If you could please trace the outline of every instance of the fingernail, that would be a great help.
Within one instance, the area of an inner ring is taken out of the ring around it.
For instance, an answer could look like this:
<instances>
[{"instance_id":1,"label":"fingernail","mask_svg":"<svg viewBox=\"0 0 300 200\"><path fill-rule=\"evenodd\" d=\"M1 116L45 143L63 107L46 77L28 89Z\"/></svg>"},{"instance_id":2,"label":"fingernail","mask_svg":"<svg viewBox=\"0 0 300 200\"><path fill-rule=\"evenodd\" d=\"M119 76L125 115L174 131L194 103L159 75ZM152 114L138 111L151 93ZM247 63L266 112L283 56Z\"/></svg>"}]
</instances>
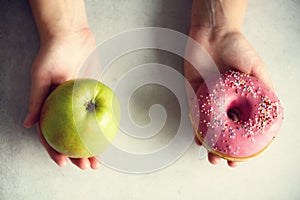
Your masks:
<instances>
[{"instance_id":1,"label":"fingernail","mask_svg":"<svg viewBox=\"0 0 300 200\"><path fill-rule=\"evenodd\" d=\"M29 128L30 127L28 123L29 117L30 119L30 114L26 114L28 115L26 116L23 122L23 126L27 128Z\"/></svg>"},{"instance_id":2,"label":"fingernail","mask_svg":"<svg viewBox=\"0 0 300 200\"><path fill-rule=\"evenodd\" d=\"M90 163L86 162L84 164L84 169L86 169L90 167Z\"/></svg>"},{"instance_id":3,"label":"fingernail","mask_svg":"<svg viewBox=\"0 0 300 200\"><path fill-rule=\"evenodd\" d=\"M61 167L64 167L67 163L65 159L61 161L57 164Z\"/></svg>"},{"instance_id":4,"label":"fingernail","mask_svg":"<svg viewBox=\"0 0 300 200\"><path fill-rule=\"evenodd\" d=\"M98 162L97 161L95 167L98 168L100 167L100 163Z\"/></svg>"}]
</instances>

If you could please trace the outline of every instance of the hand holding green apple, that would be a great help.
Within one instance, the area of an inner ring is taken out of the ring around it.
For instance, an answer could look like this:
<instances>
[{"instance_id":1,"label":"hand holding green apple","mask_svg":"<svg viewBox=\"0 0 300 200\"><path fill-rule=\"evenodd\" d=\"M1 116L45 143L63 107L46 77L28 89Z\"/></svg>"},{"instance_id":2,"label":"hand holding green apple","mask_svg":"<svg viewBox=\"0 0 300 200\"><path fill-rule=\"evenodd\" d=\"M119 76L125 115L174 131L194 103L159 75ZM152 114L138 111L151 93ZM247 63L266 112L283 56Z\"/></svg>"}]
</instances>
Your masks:
<instances>
[{"instance_id":1,"label":"hand holding green apple","mask_svg":"<svg viewBox=\"0 0 300 200\"><path fill-rule=\"evenodd\" d=\"M76 79L65 82L57 87L47 98L43 106L40 117L40 128L48 144L54 149L60 153L67 155L72 158L82 158L95 156L104 151L114 138L118 128L120 113L119 102L111 89L105 85L93 79Z\"/></svg>"}]
</instances>

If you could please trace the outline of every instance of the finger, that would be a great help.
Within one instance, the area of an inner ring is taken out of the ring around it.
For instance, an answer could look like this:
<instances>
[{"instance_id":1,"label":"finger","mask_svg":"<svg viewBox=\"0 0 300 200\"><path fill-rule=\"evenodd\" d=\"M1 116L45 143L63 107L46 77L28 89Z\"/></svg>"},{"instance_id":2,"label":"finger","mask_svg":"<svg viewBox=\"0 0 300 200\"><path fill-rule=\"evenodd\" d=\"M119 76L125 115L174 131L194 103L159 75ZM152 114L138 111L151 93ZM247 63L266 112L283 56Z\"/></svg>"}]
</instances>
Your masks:
<instances>
[{"instance_id":1,"label":"finger","mask_svg":"<svg viewBox=\"0 0 300 200\"><path fill-rule=\"evenodd\" d=\"M43 135L41 132L40 127L39 129L39 125L38 123L37 128L39 134L39 138L41 143L47 151L52 160L56 163L61 167L65 166L67 163L67 156L59 153L56 151L48 144Z\"/></svg>"},{"instance_id":2,"label":"finger","mask_svg":"<svg viewBox=\"0 0 300 200\"><path fill-rule=\"evenodd\" d=\"M252 71L252 75L256 77L263 82L273 91L275 90L273 84L269 75L267 69L264 64L263 62L261 65L255 68L255 66Z\"/></svg>"},{"instance_id":3,"label":"finger","mask_svg":"<svg viewBox=\"0 0 300 200\"><path fill-rule=\"evenodd\" d=\"M88 158L69 158L73 164L80 168L80 169L84 170L90 167L90 165L91 167L90 162Z\"/></svg>"},{"instance_id":4,"label":"finger","mask_svg":"<svg viewBox=\"0 0 300 200\"><path fill-rule=\"evenodd\" d=\"M89 159L91 168L94 169L98 169L100 167L100 163L97 159L96 157L92 157L90 158Z\"/></svg>"},{"instance_id":5,"label":"finger","mask_svg":"<svg viewBox=\"0 0 300 200\"><path fill-rule=\"evenodd\" d=\"M231 168L237 167L237 162L231 161L227 161L228 165L228 166L233 167Z\"/></svg>"},{"instance_id":6,"label":"finger","mask_svg":"<svg viewBox=\"0 0 300 200\"><path fill-rule=\"evenodd\" d=\"M210 152L208 154L208 159L211 164L215 164L214 165L219 163L220 161L220 157Z\"/></svg>"},{"instance_id":7,"label":"finger","mask_svg":"<svg viewBox=\"0 0 300 200\"><path fill-rule=\"evenodd\" d=\"M23 123L24 127L29 128L33 126L39 119L39 116L41 108L46 97L49 91L51 84L50 78L46 75L34 74L32 76L31 86L30 97L29 106L29 110L27 115Z\"/></svg>"},{"instance_id":8,"label":"finger","mask_svg":"<svg viewBox=\"0 0 300 200\"><path fill-rule=\"evenodd\" d=\"M196 135L194 138L196 144L200 146L202 145L200 141Z\"/></svg>"}]
</instances>

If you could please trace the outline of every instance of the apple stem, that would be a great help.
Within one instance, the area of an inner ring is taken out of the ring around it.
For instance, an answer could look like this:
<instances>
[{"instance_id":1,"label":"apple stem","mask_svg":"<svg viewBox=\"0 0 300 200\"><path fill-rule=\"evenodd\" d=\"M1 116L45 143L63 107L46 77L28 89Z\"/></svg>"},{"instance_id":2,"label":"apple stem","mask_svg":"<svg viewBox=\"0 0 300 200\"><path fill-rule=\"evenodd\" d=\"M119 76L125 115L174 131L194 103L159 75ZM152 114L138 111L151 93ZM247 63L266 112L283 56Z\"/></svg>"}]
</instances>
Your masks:
<instances>
[{"instance_id":1,"label":"apple stem","mask_svg":"<svg viewBox=\"0 0 300 200\"><path fill-rule=\"evenodd\" d=\"M96 111L95 110L95 104L92 100L90 101L86 104L86 110L92 112Z\"/></svg>"}]
</instances>

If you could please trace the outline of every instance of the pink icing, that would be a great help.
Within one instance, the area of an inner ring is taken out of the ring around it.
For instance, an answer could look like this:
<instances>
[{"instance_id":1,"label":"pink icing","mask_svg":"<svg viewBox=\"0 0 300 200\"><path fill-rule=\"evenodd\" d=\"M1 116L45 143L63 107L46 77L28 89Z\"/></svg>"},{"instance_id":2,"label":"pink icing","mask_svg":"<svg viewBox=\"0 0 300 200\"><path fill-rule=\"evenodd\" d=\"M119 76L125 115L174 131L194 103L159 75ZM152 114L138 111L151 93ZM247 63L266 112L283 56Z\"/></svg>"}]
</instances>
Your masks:
<instances>
[{"instance_id":1,"label":"pink icing","mask_svg":"<svg viewBox=\"0 0 300 200\"><path fill-rule=\"evenodd\" d=\"M235 158L242 158L254 156L266 148L276 136L282 123L283 117L283 109L277 96L262 82L256 78L247 74L234 71L227 71L217 78L212 77L199 87L196 94L197 98L193 100L191 112L192 121L195 126L198 124L197 131L203 141L209 149L224 155Z\"/></svg>"}]
</instances>

